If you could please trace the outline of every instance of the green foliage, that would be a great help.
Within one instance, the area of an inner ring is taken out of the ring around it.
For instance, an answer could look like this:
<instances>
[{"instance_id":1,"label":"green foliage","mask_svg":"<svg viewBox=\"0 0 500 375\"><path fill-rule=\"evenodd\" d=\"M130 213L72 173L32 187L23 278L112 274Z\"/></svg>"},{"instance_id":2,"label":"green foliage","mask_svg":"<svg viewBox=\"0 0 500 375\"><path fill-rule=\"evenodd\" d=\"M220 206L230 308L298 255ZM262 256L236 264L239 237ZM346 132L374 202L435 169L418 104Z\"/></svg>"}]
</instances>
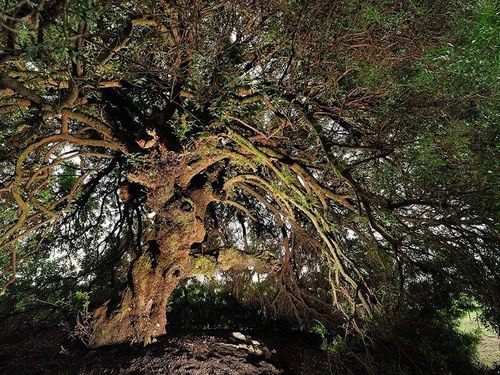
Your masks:
<instances>
[{"instance_id":1,"label":"green foliage","mask_svg":"<svg viewBox=\"0 0 500 375\"><path fill-rule=\"evenodd\" d=\"M77 171L77 167L75 163L68 162L62 164L60 173L57 176L57 187L59 191L66 194L70 192L74 185L78 177Z\"/></svg>"},{"instance_id":2,"label":"green foliage","mask_svg":"<svg viewBox=\"0 0 500 375\"><path fill-rule=\"evenodd\" d=\"M344 337L327 331L325 327L320 323L313 327L313 331L319 335L322 341L322 347L337 365L338 372L346 371L350 373L369 373L393 375L409 374L483 374L482 370L476 366L476 355L479 338L477 334L459 332L457 316L449 313L444 310L435 310L431 304L426 306L406 306L393 314L381 316L374 320L368 329L366 341L361 340L359 335L349 335Z\"/></svg>"},{"instance_id":3,"label":"green foliage","mask_svg":"<svg viewBox=\"0 0 500 375\"><path fill-rule=\"evenodd\" d=\"M82 341L84 345L88 346L90 342L92 329L91 330L92 314L89 309L90 303L90 294L89 292L77 290L74 297L75 301L76 315L76 324L74 328L69 330L70 336L78 340Z\"/></svg>"},{"instance_id":4,"label":"green foliage","mask_svg":"<svg viewBox=\"0 0 500 375\"><path fill-rule=\"evenodd\" d=\"M18 20L13 60L2 65L0 72L43 98L2 116L0 135L0 179L9 182L16 178L29 205L33 229L48 213L40 211L71 191L85 169L93 172L68 207L64 201L54 208L62 216L16 241L19 281L0 298L0 315L40 310L31 317L35 321L51 318L51 309L79 317L77 336L88 341L91 306L101 304L127 283L127 272L147 241L170 226L172 218L160 207L169 207L160 190L167 181L175 187L171 199L185 199L195 188L176 185L177 170L188 169L206 156L227 152L228 158L195 175L221 200L234 199L249 211L218 204L197 216L207 227L207 239L189 250L198 257L193 275L214 273L218 264L207 257L224 262L220 249L245 242L245 252L272 267L262 281L254 282L254 272L228 273L222 281L190 280L177 290L170 311L180 326L227 327L248 322L273 325L281 319L297 328L311 329L320 336L323 348L349 371L375 369L381 374L470 372L476 338L455 332L458 314L471 308L466 301L473 295L484 307L483 316L500 328L497 300L498 282L497 186L498 180L499 27L498 6L494 1L290 1L262 3L228 2L212 9L208 0L192 11L190 1L181 6L144 1L108 2L88 0L62 3L65 8L36 33L39 22L27 17ZM66 162L51 170L52 178L32 196L25 183L31 174L46 163L43 146L29 154L20 177L13 172L16 159L28 144L60 132L60 113L40 118L50 103L56 113L69 91L58 86L72 82L79 84L78 99L66 109L93 114L107 124L109 134L102 134L73 119L69 132L85 141L118 139L127 151L104 151L99 147L80 147L87 152L106 152L114 161L109 167L85 156L81 164ZM364 279L377 295L375 320L362 327L336 310L360 306L358 296L365 291ZM174 130L165 137L179 138L183 146L182 152L138 148L138 135L149 128ZM15 224L21 205L10 187L1 186L0 229ZM137 171L165 179L147 185L133 200L121 200L117 190ZM13 256L0 250L0 281L8 281ZM300 183L292 163L299 163L320 188ZM223 191L222 183L244 173L241 185L248 190ZM134 27L124 45L112 47L128 32L131 20L141 17L152 24ZM325 238L335 242L335 267L325 261ZM0 106L30 95L18 87L0 101ZM287 155L283 160L258 153L261 144ZM314 211L325 236L319 235L303 210ZM163 245L179 239L175 229L186 229L178 219L176 228L161 240ZM341 322L359 332L346 335L333 327ZM141 271L152 271L156 262L144 255ZM339 272L340 264L356 282L346 285ZM322 187L331 191L325 205L317 198ZM333 284L338 288L339 305L332 307ZM97 62L103 51L113 51L104 65ZM147 204L158 210L156 219L149 218ZM259 220L238 220L248 211ZM79 62L83 67L83 77L73 76ZM81 26L89 27L77 48ZM230 132L241 134L240 142L228 136ZM283 237L287 239L290 255L284 252ZM275 218L265 203L279 212ZM110 79L114 87L99 86ZM263 202L247 191L261 194ZM265 188L252 175L266 181ZM2 35L1 48L9 41ZM207 151L196 148L210 143Z\"/></svg>"},{"instance_id":5,"label":"green foliage","mask_svg":"<svg viewBox=\"0 0 500 375\"><path fill-rule=\"evenodd\" d=\"M332 338L329 338L328 332L326 327L320 322L312 327L312 331L320 336L322 341L321 348L323 350L336 361L340 359L345 353L348 348L347 340L340 335L336 335Z\"/></svg>"},{"instance_id":6,"label":"green foliage","mask_svg":"<svg viewBox=\"0 0 500 375\"><path fill-rule=\"evenodd\" d=\"M280 323L268 316L260 306L247 302L242 298L237 298L231 291L226 283L207 278L202 281L194 279L177 289L169 304L169 314L170 324L177 329L192 329L196 327L203 329L244 329L258 328L264 326L275 326ZM266 286L262 284L250 286L264 292Z\"/></svg>"},{"instance_id":7,"label":"green foliage","mask_svg":"<svg viewBox=\"0 0 500 375\"><path fill-rule=\"evenodd\" d=\"M88 309L88 307L90 303L90 293L86 291L77 290L75 293L75 299L78 304L81 304L81 308L86 309Z\"/></svg>"}]
</instances>

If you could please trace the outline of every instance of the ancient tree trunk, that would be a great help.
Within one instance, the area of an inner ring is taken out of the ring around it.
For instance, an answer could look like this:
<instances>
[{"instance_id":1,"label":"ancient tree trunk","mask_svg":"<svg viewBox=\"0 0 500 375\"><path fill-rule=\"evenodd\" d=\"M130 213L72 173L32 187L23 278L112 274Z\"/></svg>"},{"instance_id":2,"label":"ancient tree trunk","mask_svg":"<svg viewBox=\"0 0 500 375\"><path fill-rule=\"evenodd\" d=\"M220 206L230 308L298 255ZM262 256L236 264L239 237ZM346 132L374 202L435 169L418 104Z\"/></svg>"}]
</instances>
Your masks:
<instances>
[{"instance_id":1,"label":"ancient tree trunk","mask_svg":"<svg viewBox=\"0 0 500 375\"><path fill-rule=\"evenodd\" d=\"M187 199L175 199L157 213L155 241L151 241L149 248L142 253L133 263L128 287L123 291L120 304L114 309L106 303L94 312L90 346L95 347L123 342L127 341L149 343L156 337L166 333L166 309L167 303L174 289L183 278L188 276L193 266L189 256L190 249L194 244L202 242L205 236L204 217L207 206L213 200L213 196L207 190L199 189L190 193Z\"/></svg>"}]
</instances>

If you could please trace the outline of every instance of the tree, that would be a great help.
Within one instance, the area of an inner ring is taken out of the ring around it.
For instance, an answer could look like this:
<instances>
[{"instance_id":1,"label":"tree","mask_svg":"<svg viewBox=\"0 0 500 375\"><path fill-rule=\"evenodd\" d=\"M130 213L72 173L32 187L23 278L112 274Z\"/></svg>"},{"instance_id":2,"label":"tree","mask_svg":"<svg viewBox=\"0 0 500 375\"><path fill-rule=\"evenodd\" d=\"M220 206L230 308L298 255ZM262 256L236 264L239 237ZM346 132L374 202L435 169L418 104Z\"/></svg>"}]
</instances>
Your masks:
<instances>
[{"instance_id":1,"label":"tree","mask_svg":"<svg viewBox=\"0 0 500 375\"><path fill-rule=\"evenodd\" d=\"M448 30L466 17L473 27L482 22L484 48L497 37L488 30L495 20L494 6L485 1L476 18L467 4L376 5L325 1L191 1L65 2L56 0L37 4L5 1L2 19L1 114L2 233L3 291L14 282L23 263L58 246L59 252L79 260L77 274L102 295L102 305L94 310L89 345L97 346L129 340L148 343L166 331L166 305L178 282L197 274L258 269L273 279L273 297L262 303L277 304L299 320L323 318L360 330L361 323L411 302L410 286L428 278L444 283L459 279L464 293L477 293L477 299L490 309L490 319L498 324L499 255L496 210L491 206L496 174L494 110L487 106L495 100L495 66L487 70L490 78L474 87L446 81L452 70L439 64L445 41L467 45L468 41ZM460 70L461 49L446 52Z\"/></svg>"}]
</instances>

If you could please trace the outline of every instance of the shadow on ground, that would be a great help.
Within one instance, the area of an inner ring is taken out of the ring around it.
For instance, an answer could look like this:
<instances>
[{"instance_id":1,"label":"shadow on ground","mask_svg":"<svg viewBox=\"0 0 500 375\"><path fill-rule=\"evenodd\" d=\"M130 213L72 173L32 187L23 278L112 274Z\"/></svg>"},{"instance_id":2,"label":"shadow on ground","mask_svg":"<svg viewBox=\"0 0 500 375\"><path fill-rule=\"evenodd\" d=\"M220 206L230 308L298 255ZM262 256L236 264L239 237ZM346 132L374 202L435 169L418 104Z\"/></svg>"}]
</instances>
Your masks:
<instances>
[{"instance_id":1,"label":"shadow on ground","mask_svg":"<svg viewBox=\"0 0 500 375\"><path fill-rule=\"evenodd\" d=\"M160 338L158 342L147 347L124 345L119 345L92 350L88 350L67 338L67 334L60 327L45 327L14 333L0 335L0 374L165 374L190 374L194 375L217 374L251 375L292 374L327 374L329 365L325 353L321 351L319 342L312 337L286 333L277 335L272 332L245 332L247 338L234 338L231 331L211 331L176 334Z\"/></svg>"}]
</instances>

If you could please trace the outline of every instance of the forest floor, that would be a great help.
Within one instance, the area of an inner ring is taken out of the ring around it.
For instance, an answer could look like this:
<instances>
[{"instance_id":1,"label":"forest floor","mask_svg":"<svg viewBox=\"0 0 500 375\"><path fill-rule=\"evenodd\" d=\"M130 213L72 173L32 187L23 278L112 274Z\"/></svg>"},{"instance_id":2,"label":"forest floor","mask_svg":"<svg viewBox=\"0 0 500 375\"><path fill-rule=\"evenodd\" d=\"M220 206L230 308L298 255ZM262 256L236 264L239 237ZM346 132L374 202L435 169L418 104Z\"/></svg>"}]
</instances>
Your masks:
<instances>
[{"instance_id":1,"label":"forest floor","mask_svg":"<svg viewBox=\"0 0 500 375\"><path fill-rule=\"evenodd\" d=\"M153 374L200 375L270 375L278 374L315 375L335 373L332 369L335 365L321 348L321 341L317 336L288 331L258 330L237 332L228 330L194 330L189 332L172 330L153 344L148 346L124 344L90 350L79 341L70 337L69 332L61 326L52 325L11 329L7 330L0 326L0 375L60 374L65 375L116 374L120 375ZM500 359L500 338L479 323L476 316L469 315L461 319L459 329L463 332L473 332L480 333L481 340L478 349L478 360L485 366L493 370L487 373L497 374L500 368L493 369Z\"/></svg>"},{"instance_id":2,"label":"forest floor","mask_svg":"<svg viewBox=\"0 0 500 375\"><path fill-rule=\"evenodd\" d=\"M246 338L240 333L225 331L186 332L181 334L173 334L160 338L157 343L145 347L134 345L117 345L94 350L90 350L69 339L67 333L60 327L40 327L34 330L19 331L13 334L0 333L0 374L148 374L189 374L193 375L224 374L233 375L304 374L312 375L330 373L327 355L321 350L319 341L313 337L289 333L277 334L273 332L244 332Z\"/></svg>"}]
</instances>

